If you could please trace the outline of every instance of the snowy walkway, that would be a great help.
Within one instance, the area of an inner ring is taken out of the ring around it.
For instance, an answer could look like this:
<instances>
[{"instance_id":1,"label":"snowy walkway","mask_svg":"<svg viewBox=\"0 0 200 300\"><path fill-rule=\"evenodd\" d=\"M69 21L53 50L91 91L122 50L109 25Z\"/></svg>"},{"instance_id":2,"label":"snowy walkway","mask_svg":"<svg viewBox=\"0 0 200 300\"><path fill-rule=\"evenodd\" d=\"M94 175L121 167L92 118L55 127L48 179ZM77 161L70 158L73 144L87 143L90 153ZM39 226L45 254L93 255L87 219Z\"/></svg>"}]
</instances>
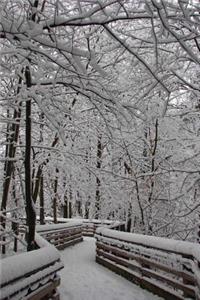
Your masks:
<instances>
[{"instance_id":1,"label":"snowy walkway","mask_svg":"<svg viewBox=\"0 0 200 300\"><path fill-rule=\"evenodd\" d=\"M133 284L127 280L95 262L95 239L93 238L85 237L83 242L68 248L60 252L63 261L66 267L60 272L61 278L61 284L60 289L61 300L155 300L162 299L146 291Z\"/></svg>"}]
</instances>

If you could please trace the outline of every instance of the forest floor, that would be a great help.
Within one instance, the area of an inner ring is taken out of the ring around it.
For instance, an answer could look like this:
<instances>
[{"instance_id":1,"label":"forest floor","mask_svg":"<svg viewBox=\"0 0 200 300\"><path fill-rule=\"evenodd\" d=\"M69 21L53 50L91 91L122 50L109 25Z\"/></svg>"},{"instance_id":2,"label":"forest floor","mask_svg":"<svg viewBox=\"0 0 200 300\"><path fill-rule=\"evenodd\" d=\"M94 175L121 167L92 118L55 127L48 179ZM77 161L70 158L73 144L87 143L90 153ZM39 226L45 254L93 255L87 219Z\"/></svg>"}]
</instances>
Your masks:
<instances>
[{"instance_id":1,"label":"forest floor","mask_svg":"<svg viewBox=\"0 0 200 300\"><path fill-rule=\"evenodd\" d=\"M154 295L132 283L95 262L95 239L93 238L85 237L83 242L59 252L65 267L60 273L61 277L61 285L59 289L60 290L61 300L157 300L162 299L155 295Z\"/></svg>"}]
</instances>

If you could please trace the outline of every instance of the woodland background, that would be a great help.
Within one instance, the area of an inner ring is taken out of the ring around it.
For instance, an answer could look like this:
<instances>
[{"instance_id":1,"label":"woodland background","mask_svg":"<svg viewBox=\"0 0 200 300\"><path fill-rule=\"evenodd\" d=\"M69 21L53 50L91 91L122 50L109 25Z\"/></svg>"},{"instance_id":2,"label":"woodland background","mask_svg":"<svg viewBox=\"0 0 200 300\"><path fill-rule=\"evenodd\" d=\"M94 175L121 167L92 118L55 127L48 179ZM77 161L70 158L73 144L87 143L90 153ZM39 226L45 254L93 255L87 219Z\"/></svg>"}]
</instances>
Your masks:
<instances>
[{"instance_id":1,"label":"woodland background","mask_svg":"<svg viewBox=\"0 0 200 300\"><path fill-rule=\"evenodd\" d=\"M34 238L35 222L36 215L40 216L40 223L43 224L45 216L52 216L56 223L58 217L75 217L126 220L128 231L185 240L197 241L200 236L199 226L200 210L200 70L200 6L198 1L138 0L72 0L49 0L45 1L3 0L0 3L0 124L0 182L1 210L4 215L11 214L12 218L26 217L29 228L29 249ZM2 228L6 229L6 222L2 220Z\"/></svg>"}]
</instances>

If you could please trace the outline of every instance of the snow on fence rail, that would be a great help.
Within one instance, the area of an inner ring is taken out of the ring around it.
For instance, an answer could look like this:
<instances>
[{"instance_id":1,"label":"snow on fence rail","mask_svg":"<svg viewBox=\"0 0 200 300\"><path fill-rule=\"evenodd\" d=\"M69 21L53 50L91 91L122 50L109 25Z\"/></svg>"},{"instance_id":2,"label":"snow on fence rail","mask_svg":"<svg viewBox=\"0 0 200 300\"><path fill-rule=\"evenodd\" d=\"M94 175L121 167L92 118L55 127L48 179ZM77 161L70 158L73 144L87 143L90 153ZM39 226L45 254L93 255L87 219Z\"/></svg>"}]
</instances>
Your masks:
<instances>
[{"instance_id":1,"label":"snow on fence rail","mask_svg":"<svg viewBox=\"0 0 200 300\"><path fill-rule=\"evenodd\" d=\"M20 254L8 257L1 260L1 264L0 289L0 300L15 300L22 299L31 300L48 299L57 300L59 299L59 295L57 291L57 287L60 283L60 279L57 273L64 266L61 262L59 253L54 246L51 245L40 236L36 233L36 243L39 249L29 252L20 253Z\"/></svg>"},{"instance_id":2,"label":"snow on fence rail","mask_svg":"<svg viewBox=\"0 0 200 300\"><path fill-rule=\"evenodd\" d=\"M200 300L200 245L193 243L162 238L122 232L104 228L98 228L95 235L97 240L96 245L96 261L144 288L169 300L181 300L186 298Z\"/></svg>"}]
</instances>

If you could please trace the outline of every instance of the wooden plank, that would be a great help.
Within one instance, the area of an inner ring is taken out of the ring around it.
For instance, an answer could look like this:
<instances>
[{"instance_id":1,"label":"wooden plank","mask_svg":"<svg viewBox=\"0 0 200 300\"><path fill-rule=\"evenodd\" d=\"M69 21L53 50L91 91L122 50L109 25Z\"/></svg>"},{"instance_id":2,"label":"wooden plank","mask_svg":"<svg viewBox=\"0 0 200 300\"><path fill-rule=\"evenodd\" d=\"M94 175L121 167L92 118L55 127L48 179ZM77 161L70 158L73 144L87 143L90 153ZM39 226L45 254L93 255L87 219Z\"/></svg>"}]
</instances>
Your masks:
<instances>
[{"instance_id":1,"label":"wooden plank","mask_svg":"<svg viewBox=\"0 0 200 300\"><path fill-rule=\"evenodd\" d=\"M80 233L83 231L79 229L78 230L68 231L54 232L46 234L45 232L45 234L41 233L42 236L49 241L50 240L52 239L56 239L64 236L71 236L75 234Z\"/></svg>"},{"instance_id":2,"label":"wooden plank","mask_svg":"<svg viewBox=\"0 0 200 300\"><path fill-rule=\"evenodd\" d=\"M100 256L104 257L109 260L111 260L120 265L124 265L123 266L131 269L138 272L141 276L142 274L142 267L139 265L137 265L128 261L129 260L122 259L124 258L119 257L107 252L105 252L99 249L98 248L96 252L98 256Z\"/></svg>"},{"instance_id":3,"label":"wooden plank","mask_svg":"<svg viewBox=\"0 0 200 300\"><path fill-rule=\"evenodd\" d=\"M184 300L184 298L180 295L174 291L167 289L166 286L162 285L161 283L151 282L148 278L144 278L132 271L122 266L120 266L97 255L96 258L96 262L108 268L118 274L124 277L130 281L138 285L143 288L148 290L153 293L162 297L167 300Z\"/></svg>"},{"instance_id":4,"label":"wooden plank","mask_svg":"<svg viewBox=\"0 0 200 300\"><path fill-rule=\"evenodd\" d=\"M61 244L65 244L64 243L74 239L76 239L83 236L82 235L81 233L77 233L79 234L75 234L71 236L61 238L58 240L53 241L52 243L56 246Z\"/></svg>"},{"instance_id":5,"label":"wooden plank","mask_svg":"<svg viewBox=\"0 0 200 300\"><path fill-rule=\"evenodd\" d=\"M55 247L59 250L61 250L65 249L65 248L75 244L83 241L83 237L80 237L80 238L72 240L63 244L61 244Z\"/></svg>"},{"instance_id":6,"label":"wooden plank","mask_svg":"<svg viewBox=\"0 0 200 300\"><path fill-rule=\"evenodd\" d=\"M51 298L51 296L56 289L60 284L60 278L58 277L56 277L53 281L49 282L43 286L40 287L36 290L32 292L23 299L26 300L38 300L42 299L47 296L49 297L47 298Z\"/></svg>"},{"instance_id":7,"label":"wooden plank","mask_svg":"<svg viewBox=\"0 0 200 300\"><path fill-rule=\"evenodd\" d=\"M184 292L188 294L187 295L192 297L195 298L195 290L193 286L191 286L185 285L179 281L171 279L163 274L153 271L149 269L144 268L140 265L135 265L134 262L132 262L116 256L107 252L105 252L102 250L97 249L97 254L115 262L123 266L132 269L130 270L135 270L140 274L143 276L144 276L157 279L159 281L164 282L177 289L179 289Z\"/></svg>"},{"instance_id":8,"label":"wooden plank","mask_svg":"<svg viewBox=\"0 0 200 300\"><path fill-rule=\"evenodd\" d=\"M94 237L94 233L85 232L81 233L84 235L82 236Z\"/></svg>"},{"instance_id":9,"label":"wooden plank","mask_svg":"<svg viewBox=\"0 0 200 300\"><path fill-rule=\"evenodd\" d=\"M115 241L117 240L123 242L123 243L127 243L135 245L141 246L148 250L149 249L154 249L158 250L163 253L170 253L182 256L182 257L187 258L193 260L193 255L189 254L182 253L178 251L174 250L165 250L161 248L154 246L147 245L143 243L128 241L125 240L120 238L113 238L104 234L100 233L102 234L97 234L97 240L99 235L100 238L104 237L106 238L113 239Z\"/></svg>"}]
</instances>

